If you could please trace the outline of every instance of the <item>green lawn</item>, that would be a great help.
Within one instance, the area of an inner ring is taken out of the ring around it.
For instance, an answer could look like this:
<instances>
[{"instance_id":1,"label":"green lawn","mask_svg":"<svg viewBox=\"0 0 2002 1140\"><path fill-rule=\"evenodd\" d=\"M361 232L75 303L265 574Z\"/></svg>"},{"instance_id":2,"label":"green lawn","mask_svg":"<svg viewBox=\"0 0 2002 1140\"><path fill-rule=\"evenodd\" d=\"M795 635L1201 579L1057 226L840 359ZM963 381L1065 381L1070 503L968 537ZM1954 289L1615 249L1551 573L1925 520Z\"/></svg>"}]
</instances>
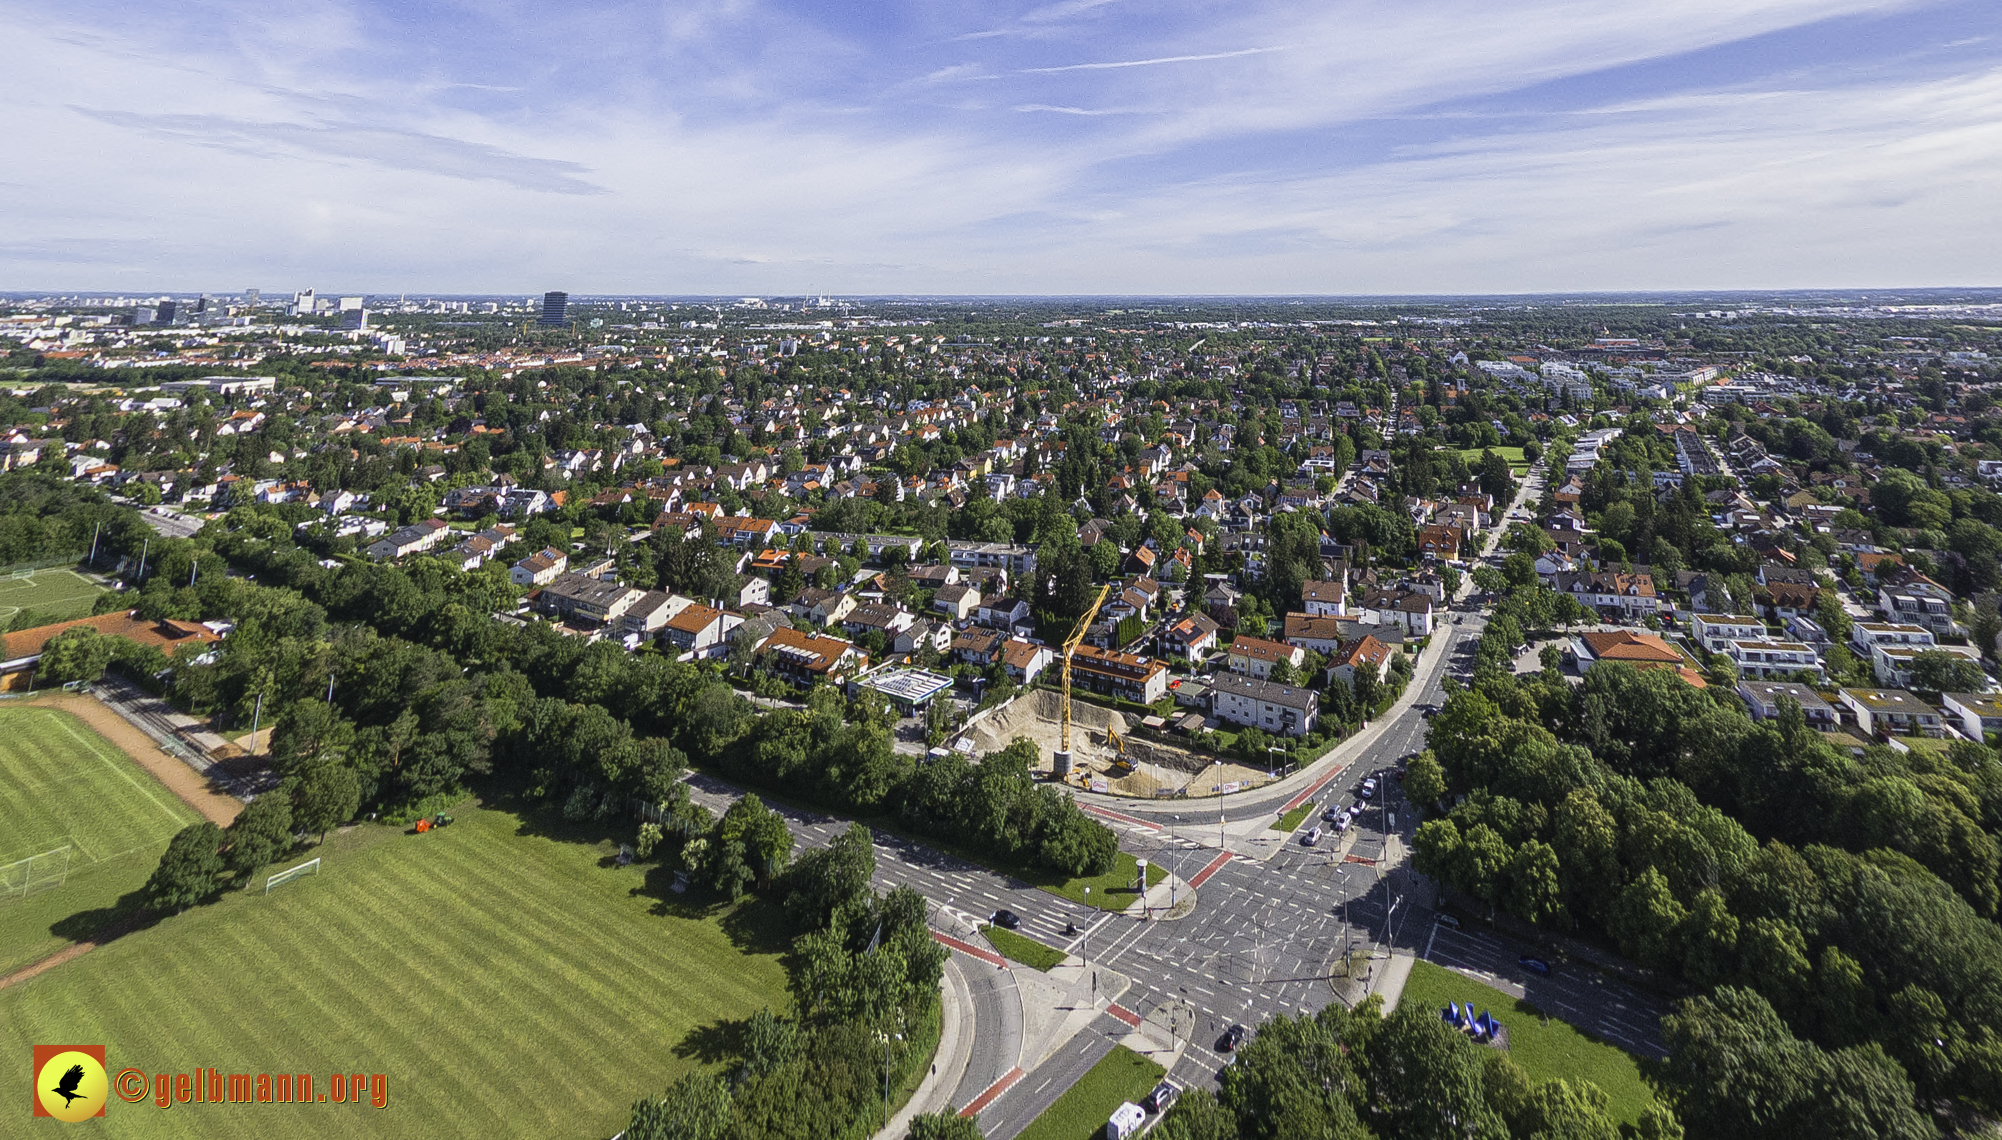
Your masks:
<instances>
[{"instance_id":1,"label":"green lawn","mask_svg":"<svg viewBox=\"0 0 2002 1140\"><path fill-rule=\"evenodd\" d=\"M42 569L27 577L0 576L0 629L22 611L45 617L50 623L90 615L93 600L103 589L74 571L65 569Z\"/></svg>"},{"instance_id":2,"label":"green lawn","mask_svg":"<svg viewBox=\"0 0 2002 1140\"><path fill-rule=\"evenodd\" d=\"M994 949L1005 957L1043 972L1047 972L1062 962L1066 955L1062 951L1004 928L984 923L981 927L982 934Z\"/></svg>"},{"instance_id":3,"label":"green lawn","mask_svg":"<svg viewBox=\"0 0 2002 1140\"><path fill-rule=\"evenodd\" d=\"M1102 910L1121 911L1139 899L1135 888L1138 878L1137 857L1121 850L1112 870L1103 875L1060 880L1048 879L1032 879L1036 886L1066 899ZM1151 886L1163 880L1167 872L1157 864L1150 863L1147 872L1147 884Z\"/></svg>"},{"instance_id":4,"label":"green lawn","mask_svg":"<svg viewBox=\"0 0 2002 1140\"><path fill-rule=\"evenodd\" d=\"M1414 1003L1438 1011L1450 1000L1473 1003L1477 1009L1489 1009L1508 1029L1511 1057L1534 1080L1590 1080L1609 1095L1609 1113L1616 1122L1635 1123L1653 1097L1632 1054L1556 1018L1545 1020L1536 1006L1422 959L1416 962L1400 998L1400 1004Z\"/></svg>"},{"instance_id":5,"label":"green lawn","mask_svg":"<svg viewBox=\"0 0 2002 1140\"><path fill-rule=\"evenodd\" d=\"M1270 827L1275 831L1290 832L1298 828L1316 809L1318 805L1313 802L1307 802L1285 813Z\"/></svg>"},{"instance_id":6,"label":"green lawn","mask_svg":"<svg viewBox=\"0 0 2002 1140\"><path fill-rule=\"evenodd\" d=\"M366 824L329 840L322 871L268 895L244 891L138 931L0 994L0 1052L22 1057L34 1042L103 1042L113 1065L159 1070L207 1065L229 1071L383 1072L390 1082L387 1110L324 1106L175 1109L111 1104L120 1134L134 1136L295 1137L532 1136L602 1140L623 1128L632 1102L698 1064L714 1064L730 1051L730 1022L786 1000L778 956L786 942L777 909L758 903L710 912L683 908L656 868L615 866L613 840L546 820L466 804L452 827L423 836Z\"/></svg>"},{"instance_id":7,"label":"green lawn","mask_svg":"<svg viewBox=\"0 0 2002 1140\"><path fill-rule=\"evenodd\" d=\"M172 834L200 817L115 746L73 716L53 709L0 705L0 852L0 863L10 863L67 845L71 848L68 875L62 886L0 901L0 974L25 965L88 935L134 904L126 896L145 883Z\"/></svg>"},{"instance_id":8,"label":"green lawn","mask_svg":"<svg viewBox=\"0 0 2002 1140\"><path fill-rule=\"evenodd\" d=\"M1112 1112L1126 1101L1139 1102L1159 1081L1165 1070L1149 1059L1121 1046L1106 1056L1018 1136L1017 1140L1090 1140L1103 1136Z\"/></svg>"},{"instance_id":9,"label":"green lawn","mask_svg":"<svg viewBox=\"0 0 2002 1140\"><path fill-rule=\"evenodd\" d=\"M1479 462L1485 450L1492 450L1506 460L1517 473L1527 470L1530 465L1521 447L1496 447L1491 449L1478 449L1462 450L1461 454L1466 462L1471 465Z\"/></svg>"}]
</instances>

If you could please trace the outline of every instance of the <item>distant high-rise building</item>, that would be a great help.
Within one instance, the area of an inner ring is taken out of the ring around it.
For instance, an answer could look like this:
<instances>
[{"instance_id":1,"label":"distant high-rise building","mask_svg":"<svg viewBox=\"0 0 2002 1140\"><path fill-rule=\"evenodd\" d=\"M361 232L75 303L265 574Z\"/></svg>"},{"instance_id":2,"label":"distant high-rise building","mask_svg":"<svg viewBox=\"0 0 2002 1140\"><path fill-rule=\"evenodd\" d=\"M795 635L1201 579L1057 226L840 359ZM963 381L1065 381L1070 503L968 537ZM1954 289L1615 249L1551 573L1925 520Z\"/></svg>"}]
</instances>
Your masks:
<instances>
[{"instance_id":1,"label":"distant high-rise building","mask_svg":"<svg viewBox=\"0 0 2002 1140\"><path fill-rule=\"evenodd\" d=\"M542 311L539 323L546 326L560 326L567 323L567 313L568 293L561 291L551 291L544 294Z\"/></svg>"},{"instance_id":2,"label":"distant high-rise building","mask_svg":"<svg viewBox=\"0 0 2002 1140\"><path fill-rule=\"evenodd\" d=\"M362 308L342 309L342 328L346 330L365 330L369 327L368 322L369 314L367 310Z\"/></svg>"},{"instance_id":3,"label":"distant high-rise building","mask_svg":"<svg viewBox=\"0 0 2002 1140\"><path fill-rule=\"evenodd\" d=\"M339 298L338 307L339 312L347 312L358 311L364 308L364 298L360 296L344 296Z\"/></svg>"},{"instance_id":4,"label":"distant high-rise building","mask_svg":"<svg viewBox=\"0 0 2002 1140\"><path fill-rule=\"evenodd\" d=\"M294 315L311 315L317 310L318 300L314 289L309 288L295 294L292 310Z\"/></svg>"},{"instance_id":5,"label":"distant high-rise building","mask_svg":"<svg viewBox=\"0 0 2002 1140\"><path fill-rule=\"evenodd\" d=\"M259 305L261 297L261 290L258 288L250 288L245 291L245 302L247 306L254 308Z\"/></svg>"},{"instance_id":6,"label":"distant high-rise building","mask_svg":"<svg viewBox=\"0 0 2002 1140\"><path fill-rule=\"evenodd\" d=\"M159 324L172 324L176 317L178 307L176 301L170 299L160 302L155 311L154 321Z\"/></svg>"}]
</instances>

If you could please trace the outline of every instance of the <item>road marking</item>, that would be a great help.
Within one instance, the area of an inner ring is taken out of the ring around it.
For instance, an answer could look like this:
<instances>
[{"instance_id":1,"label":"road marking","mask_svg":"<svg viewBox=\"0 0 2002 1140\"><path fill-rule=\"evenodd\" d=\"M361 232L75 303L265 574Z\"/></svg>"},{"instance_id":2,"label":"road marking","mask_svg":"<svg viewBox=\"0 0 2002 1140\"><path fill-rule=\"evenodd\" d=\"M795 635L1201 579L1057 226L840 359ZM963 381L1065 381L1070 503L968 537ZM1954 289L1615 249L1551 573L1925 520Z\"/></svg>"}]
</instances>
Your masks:
<instances>
[{"instance_id":1,"label":"road marking","mask_svg":"<svg viewBox=\"0 0 2002 1140\"><path fill-rule=\"evenodd\" d=\"M976 1115L1023 1078L1025 1074L1021 1068L1013 1067L960 1111L959 1116L970 1117Z\"/></svg>"},{"instance_id":2,"label":"road marking","mask_svg":"<svg viewBox=\"0 0 2002 1140\"><path fill-rule=\"evenodd\" d=\"M1139 1015L1130 1011L1116 1003L1110 1003L1107 1012L1112 1016L1133 1028L1138 1028L1142 1020Z\"/></svg>"},{"instance_id":3,"label":"road marking","mask_svg":"<svg viewBox=\"0 0 2002 1140\"><path fill-rule=\"evenodd\" d=\"M1232 857L1231 852L1225 851L1219 853L1213 860L1188 881L1191 887L1199 887L1228 862Z\"/></svg>"},{"instance_id":4,"label":"road marking","mask_svg":"<svg viewBox=\"0 0 2002 1140\"><path fill-rule=\"evenodd\" d=\"M932 934L934 940L951 949L999 967L1006 967L1006 959L994 952L986 950L934 930Z\"/></svg>"}]
</instances>

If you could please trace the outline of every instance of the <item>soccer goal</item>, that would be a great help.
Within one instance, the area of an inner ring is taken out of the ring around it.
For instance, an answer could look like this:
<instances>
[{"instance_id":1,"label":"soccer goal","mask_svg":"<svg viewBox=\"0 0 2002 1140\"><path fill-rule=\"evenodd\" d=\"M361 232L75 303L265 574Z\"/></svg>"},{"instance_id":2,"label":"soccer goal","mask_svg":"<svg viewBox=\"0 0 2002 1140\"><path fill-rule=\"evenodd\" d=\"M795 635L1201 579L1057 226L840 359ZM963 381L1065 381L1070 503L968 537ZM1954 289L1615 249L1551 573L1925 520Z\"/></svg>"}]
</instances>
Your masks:
<instances>
[{"instance_id":1,"label":"soccer goal","mask_svg":"<svg viewBox=\"0 0 2002 1140\"><path fill-rule=\"evenodd\" d=\"M32 894L60 887L65 883L71 861L72 845L66 844L58 848L0 865L0 903L23 899Z\"/></svg>"},{"instance_id":2,"label":"soccer goal","mask_svg":"<svg viewBox=\"0 0 2002 1140\"><path fill-rule=\"evenodd\" d=\"M321 859L317 857L310 861L274 874L268 877L264 894L268 894L275 888L307 875L316 875L320 867Z\"/></svg>"}]
</instances>

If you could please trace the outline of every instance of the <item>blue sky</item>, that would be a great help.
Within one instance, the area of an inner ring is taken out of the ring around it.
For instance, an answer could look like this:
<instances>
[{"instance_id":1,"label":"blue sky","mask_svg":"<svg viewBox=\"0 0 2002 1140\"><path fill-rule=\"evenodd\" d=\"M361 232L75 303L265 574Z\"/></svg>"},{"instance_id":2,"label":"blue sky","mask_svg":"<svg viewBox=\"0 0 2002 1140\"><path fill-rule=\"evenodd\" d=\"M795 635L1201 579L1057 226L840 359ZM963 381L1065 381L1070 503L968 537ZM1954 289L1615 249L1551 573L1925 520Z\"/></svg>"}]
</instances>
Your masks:
<instances>
[{"instance_id":1,"label":"blue sky","mask_svg":"<svg viewBox=\"0 0 2002 1140\"><path fill-rule=\"evenodd\" d=\"M1101 0L1013 3L726 0L710 4L427 2L121 4L0 0L6 162L0 171L0 288L324 290L633 293L1359 293L2002 284L2002 7L1993 0L1239 0L1230 4Z\"/></svg>"}]
</instances>

